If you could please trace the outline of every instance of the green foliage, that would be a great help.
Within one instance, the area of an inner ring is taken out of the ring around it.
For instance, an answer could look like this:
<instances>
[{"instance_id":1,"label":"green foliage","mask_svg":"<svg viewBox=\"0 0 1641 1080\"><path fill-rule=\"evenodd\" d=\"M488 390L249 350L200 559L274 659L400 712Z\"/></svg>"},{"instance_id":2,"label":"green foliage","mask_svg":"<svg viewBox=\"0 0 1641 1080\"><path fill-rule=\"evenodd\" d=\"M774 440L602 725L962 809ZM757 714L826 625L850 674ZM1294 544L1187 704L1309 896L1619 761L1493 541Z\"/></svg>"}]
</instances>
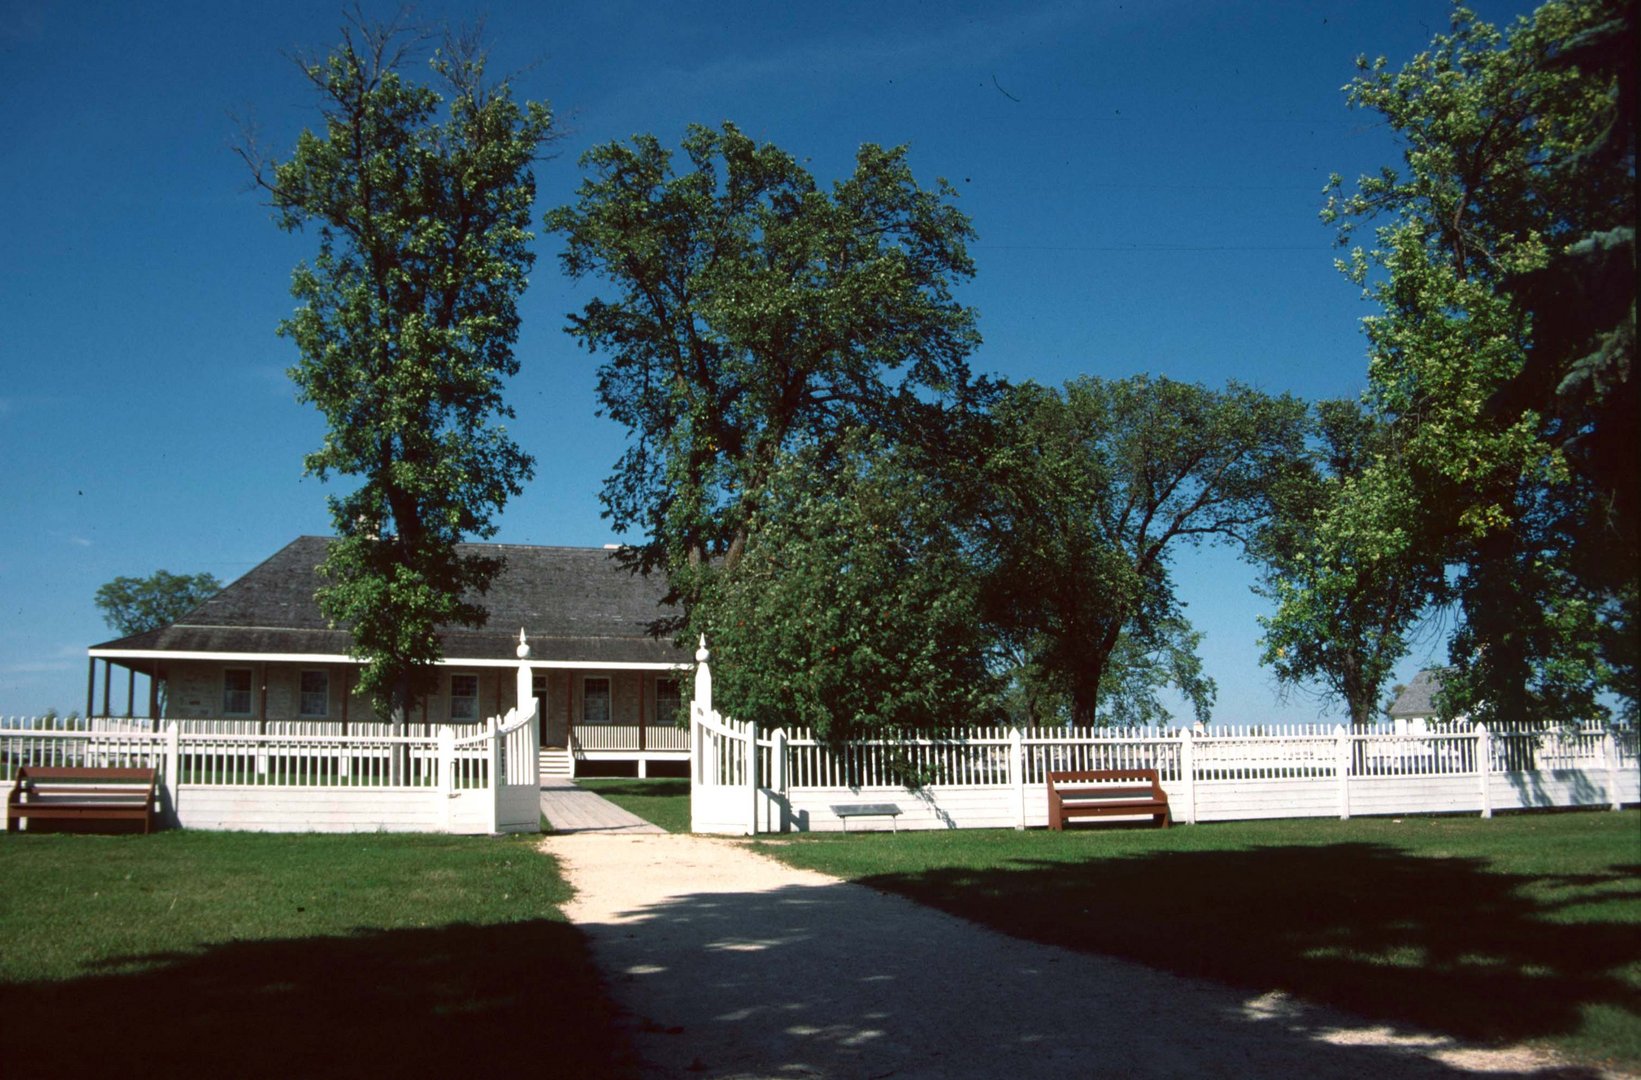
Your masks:
<instances>
[{"instance_id":1,"label":"green foliage","mask_svg":"<svg viewBox=\"0 0 1641 1080\"><path fill-rule=\"evenodd\" d=\"M1171 682L1188 698L1199 719L1206 719L1216 690L1194 654L1197 640L1174 593L1168 565L1176 548L1205 541L1245 543L1269 514L1273 490L1301 466L1305 407L1291 396L1276 398L1233 384L1223 390L1136 375L1126 380L1076 379L1059 392L1029 383L1011 390L994 411L986 460L979 547L986 567L985 611L1010 653L1024 660L1028 690L1067 702L1078 725L1101 719L1124 722L1160 720L1165 716L1155 691Z\"/></svg>"},{"instance_id":2,"label":"green foliage","mask_svg":"<svg viewBox=\"0 0 1641 1080\"><path fill-rule=\"evenodd\" d=\"M501 398L504 379L516 373L517 304L531 266L532 161L553 127L546 104L514 101L508 82L486 82L484 56L472 41L450 40L429 62L435 86L412 83L400 69L411 46L399 25L345 29L341 45L326 58L300 63L320 97L323 129L303 132L290 159L273 167L242 150L288 231L317 225L319 254L296 269L291 290L301 305L279 332L294 341L302 358L290 372L302 400L316 405L330 426L321 448L305 457L306 472L327 480L332 472L358 479L355 488L328 499L338 538L321 569L328 582L317 598L327 618L351 629L361 688L382 717L394 715L430 688L440 625L479 625L484 612L470 597L485 590L499 567L498 560L458 556L455 545L468 535L493 536L493 517L532 474L533 464L497 422L513 415Z\"/></svg>"},{"instance_id":3,"label":"green foliage","mask_svg":"<svg viewBox=\"0 0 1641 1080\"><path fill-rule=\"evenodd\" d=\"M681 144L687 168L675 172L673 154L650 135L596 147L581 158L586 174L575 204L552 210L546 224L565 238L562 266L572 278L599 277L613 289L570 318L568 333L602 357L598 391L603 412L628 428L630 444L603 488L605 511L617 529L644 535L627 553L640 570L665 569L688 613L707 586L702 570L719 559L732 568L747 549L773 482L787 455L812 446L828 453L850 428L869 427L896 442L943 427L941 403L963 405L976 394L965 360L978 341L973 312L955 301L952 288L973 274L965 246L973 232L944 181L931 191L916 185L902 149L862 145L852 174L825 192L793 156L725 124L720 131L692 125Z\"/></svg>"},{"instance_id":4,"label":"green foliage","mask_svg":"<svg viewBox=\"0 0 1641 1080\"><path fill-rule=\"evenodd\" d=\"M41 730L74 730L80 727L80 718L77 710L72 710L66 714L59 714L54 707L48 707L39 717Z\"/></svg>"},{"instance_id":5,"label":"green foliage","mask_svg":"<svg viewBox=\"0 0 1641 1080\"><path fill-rule=\"evenodd\" d=\"M715 657L715 698L727 714L768 726L802 726L833 742L899 730L929 731L989 719L995 707L974 567L963 547L956 508L936 474L918 464L913 453L888 446L882 438L855 432L833 456L809 448L780 461L756 516L749 524L749 542L738 564L714 568L690 629L706 633Z\"/></svg>"},{"instance_id":6,"label":"green foliage","mask_svg":"<svg viewBox=\"0 0 1641 1080\"><path fill-rule=\"evenodd\" d=\"M1388 469L1371 502L1361 498L1360 477L1381 462L1395 462L1399 451L1390 426L1353 400L1321 401L1315 408L1314 440L1307 467L1293 472L1274 492L1274 513L1250 549L1264 570L1257 592L1278 602L1275 615L1260 618L1264 631L1262 660L1286 687L1316 686L1322 700L1343 702L1354 724L1374 721L1382 688L1408 647L1408 637L1444 584L1438 566L1423 558L1406 558L1408 546L1379 539L1381 529L1417 527L1422 509L1405 484L1387 482L1407 474ZM1366 516L1360 527L1342 528L1349 514Z\"/></svg>"},{"instance_id":7,"label":"green foliage","mask_svg":"<svg viewBox=\"0 0 1641 1080\"><path fill-rule=\"evenodd\" d=\"M211 574L180 575L160 570L145 578L119 576L99 587L93 600L110 628L123 636L130 636L169 625L190 612L221 589L221 583Z\"/></svg>"},{"instance_id":8,"label":"green foliage","mask_svg":"<svg viewBox=\"0 0 1641 1080\"><path fill-rule=\"evenodd\" d=\"M1349 89L1352 104L1381 113L1406 143L1405 169L1363 178L1348 196L1337 183L1324 215L1348 241L1358 223L1383 217L1374 250L1354 250L1345 268L1384 310L1369 322L1371 405L1393 429L1397 453L1380 456L1342 495L1320 530L1325 550L1374 554L1355 571L1362 580L1377 561L1419 569L1414 578L1450 583L1464 618L1449 644L1453 664L1443 706L1485 719L1562 719L1602 715L1601 695L1613 691L1635 709L1637 596L1636 455L1634 358L1634 6L1614 0L1553 0L1505 35L1458 8L1451 29L1399 72L1368 62ZM1428 587L1427 601L1444 600L1446 585Z\"/></svg>"},{"instance_id":9,"label":"green foliage","mask_svg":"<svg viewBox=\"0 0 1641 1080\"><path fill-rule=\"evenodd\" d=\"M1160 698L1159 691L1172 687L1189 703L1195 719L1207 723L1217 692L1217 683L1204 673L1197 650L1203 635L1191 627L1177 603L1151 617L1145 613L1125 627L1107 659L1098 690L1098 718L1104 723L1116 727L1162 726L1174 719Z\"/></svg>"}]
</instances>

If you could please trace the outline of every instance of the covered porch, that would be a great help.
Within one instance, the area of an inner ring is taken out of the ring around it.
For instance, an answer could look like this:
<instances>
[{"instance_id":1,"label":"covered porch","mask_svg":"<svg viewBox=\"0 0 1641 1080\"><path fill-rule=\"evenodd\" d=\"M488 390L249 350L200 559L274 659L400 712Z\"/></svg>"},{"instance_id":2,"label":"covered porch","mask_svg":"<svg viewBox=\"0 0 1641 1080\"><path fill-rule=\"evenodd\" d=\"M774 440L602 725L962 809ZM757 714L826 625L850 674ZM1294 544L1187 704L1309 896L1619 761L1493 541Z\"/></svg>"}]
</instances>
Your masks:
<instances>
[{"instance_id":1,"label":"covered porch","mask_svg":"<svg viewBox=\"0 0 1641 1080\"><path fill-rule=\"evenodd\" d=\"M633 763L640 777L647 776L652 762L688 762L688 732L679 719L683 715L680 688L685 665L664 662L584 663L550 661L536 665L533 684L540 711L543 775L573 776L590 763Z\"/></svg>"}]
</instances>

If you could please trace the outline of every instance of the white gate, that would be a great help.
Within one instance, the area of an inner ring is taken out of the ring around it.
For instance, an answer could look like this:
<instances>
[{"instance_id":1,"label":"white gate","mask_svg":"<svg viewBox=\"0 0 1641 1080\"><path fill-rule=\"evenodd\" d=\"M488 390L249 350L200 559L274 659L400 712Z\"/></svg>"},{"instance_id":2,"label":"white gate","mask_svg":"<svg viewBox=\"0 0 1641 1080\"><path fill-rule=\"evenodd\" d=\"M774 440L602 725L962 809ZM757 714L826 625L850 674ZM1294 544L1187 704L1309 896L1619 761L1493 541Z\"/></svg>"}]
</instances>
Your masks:
<instances>
[{"instance_id":1,"label":"white gate","mask_svg":"<svg viewBox=\"0 0 1641 1080\"><path fill-rule=\"evenodd\" d=\"M703 637L696 654L695 692L691 704L691 832L754 836L757 822L759 757L756 724L728 720L713 710L709 656Z\"/></svg>"}]
</instances>

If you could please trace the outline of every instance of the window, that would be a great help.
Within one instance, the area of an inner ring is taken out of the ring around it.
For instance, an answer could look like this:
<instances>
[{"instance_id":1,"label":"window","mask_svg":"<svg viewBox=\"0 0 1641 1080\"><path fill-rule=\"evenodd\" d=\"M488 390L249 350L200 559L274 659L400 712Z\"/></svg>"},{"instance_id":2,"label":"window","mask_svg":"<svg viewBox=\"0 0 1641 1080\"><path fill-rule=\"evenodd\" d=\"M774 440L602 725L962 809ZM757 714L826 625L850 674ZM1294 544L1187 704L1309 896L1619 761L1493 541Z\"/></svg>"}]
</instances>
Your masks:
<instances>
[{"instance_id":1,"label":"window","mask_svg":"<svg viewBox=\"0 0 1641 1080\"><path fill-rule=\"evenodd\" d=\"M611 720L611 689L609 677L586 677L583 682L583 703L581 723L590 725L597 724L609 724Z\"/></svg>"},{"instance_id":2,"label":"window","mask_svg":"<svg viewBox=\"0 0 1641 1080\"><path fill-rule=\"evenodd\" d=\"M248 669L224 669L223 714L229 716L250 716L252 712L252 671Z\"/></svg>"},{"instance_id":3,"label":"window","mask_svg":"<svg viewBox=\"0 0 1641 1080\"><path fill-rule=\"evenodd\" d=\"M471 722L478 720L478 702L479 696L478 679L477 675L451 675L450 680L450 710L449 717L452 722Z\"/></svg>"},{"instance_id":4,"label":"window","mask_svg":"<svg viewBox=\"0 0 1641 1080\"><path fill-rule=\"evenodd\" d=\"M303 670L299 675L298 716L305 718L323 718L328 715L329 693L329 672L322 670Z\"/></svg>"},{"instance_id":5,"label":"window","mask_svg":"<svg viewBox=\"0 0 1641 1080\"><path fill-rule=\"evenodd\" d=\"M659 676L656 681L656 715L655 720L657 724L668 725L676 723L682 710L682 702L679 679Z\"/></svg>"}]
</instances>

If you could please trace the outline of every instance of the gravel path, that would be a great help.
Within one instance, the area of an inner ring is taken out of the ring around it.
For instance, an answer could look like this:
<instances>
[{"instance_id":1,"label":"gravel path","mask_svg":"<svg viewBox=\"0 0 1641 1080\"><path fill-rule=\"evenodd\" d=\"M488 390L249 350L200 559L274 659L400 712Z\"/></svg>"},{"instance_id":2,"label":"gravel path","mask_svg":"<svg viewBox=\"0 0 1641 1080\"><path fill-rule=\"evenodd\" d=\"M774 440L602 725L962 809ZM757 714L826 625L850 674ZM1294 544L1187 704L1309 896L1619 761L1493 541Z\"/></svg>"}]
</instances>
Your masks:
<instances>
[{"instance_id":1,"label":"gravel path","mask_svg":"<svg viewBox=\"0 0 1641 1080\"><path fill-rule=\"evenodd\" d=\"M646 1077L888 1078L1277 1077L1600 1077L1599 1071L1563 1066L1532 1050L1479 1050L1442 1037L1377 1026L1275 995L1255 996L1127 963L1014 939L902 899L769 860L732 841L680 835L645 836L584 833L545 839L578 893L565 911L588 935L613 997L623 1010Z\"/></svg>"}]
</instances>

